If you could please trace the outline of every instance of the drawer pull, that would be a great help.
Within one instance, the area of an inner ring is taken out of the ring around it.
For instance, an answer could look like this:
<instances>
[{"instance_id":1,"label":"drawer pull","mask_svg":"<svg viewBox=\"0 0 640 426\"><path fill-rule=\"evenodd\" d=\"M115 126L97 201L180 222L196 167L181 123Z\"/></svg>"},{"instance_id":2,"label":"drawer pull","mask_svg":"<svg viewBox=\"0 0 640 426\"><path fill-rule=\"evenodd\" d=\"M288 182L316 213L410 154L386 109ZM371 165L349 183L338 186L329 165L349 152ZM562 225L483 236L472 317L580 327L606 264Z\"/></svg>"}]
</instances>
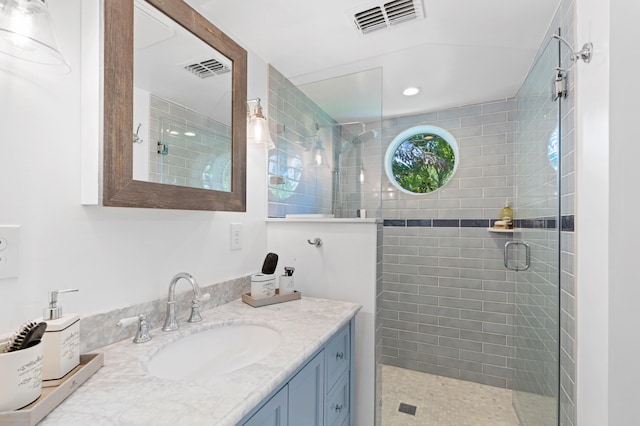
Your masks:
<instances>
[{"instance_id":1,"label":"drawer pull","mask_svg":"<svg viewBox=\"0 0 640 426\"><path fill-rule=\"evenodd\" d=\"M343 411L344 405L342 404L336 404L335 409L336 412L341 413L342 409Z\"/></svg>"},{"instance_id":2,"label":"drawer pull","mask_svg":"<svg viewBox=\"0 0 640 426\"><path fill-rule=\"evenodd\" d=\"M344 357L344 353L342 352L337 352L336 355L336 359L338 360L342 360Z\"/></svg>"}]
</instances>

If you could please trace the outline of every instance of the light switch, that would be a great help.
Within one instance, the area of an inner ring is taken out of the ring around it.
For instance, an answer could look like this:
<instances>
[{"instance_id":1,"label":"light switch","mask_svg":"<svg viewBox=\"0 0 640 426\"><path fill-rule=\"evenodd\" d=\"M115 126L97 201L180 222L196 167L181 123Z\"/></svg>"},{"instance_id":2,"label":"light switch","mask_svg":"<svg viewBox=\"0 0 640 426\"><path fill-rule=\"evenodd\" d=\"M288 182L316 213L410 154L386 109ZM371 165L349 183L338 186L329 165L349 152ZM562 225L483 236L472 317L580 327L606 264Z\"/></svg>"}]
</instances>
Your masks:
<instances>
[{"instance_id":1,"label":"light switch","mask_svg":"<svg viewBox=\"0 0 640 426\"><path fill-rule=\"evenodd\" d=\"M18 277L19 271L19 236L20 226L16 225L0 225L0 279L11 278Z\"/></svg>"}]
</instances>

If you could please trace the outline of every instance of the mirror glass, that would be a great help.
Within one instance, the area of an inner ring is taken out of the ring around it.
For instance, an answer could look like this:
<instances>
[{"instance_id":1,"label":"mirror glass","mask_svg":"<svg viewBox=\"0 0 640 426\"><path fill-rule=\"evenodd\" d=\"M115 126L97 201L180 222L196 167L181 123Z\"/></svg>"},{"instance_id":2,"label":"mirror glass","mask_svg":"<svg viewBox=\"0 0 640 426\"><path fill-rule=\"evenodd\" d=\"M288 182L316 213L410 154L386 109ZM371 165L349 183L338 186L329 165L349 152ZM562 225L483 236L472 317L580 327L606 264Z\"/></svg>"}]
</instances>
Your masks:
<instances>
[{"instance_id":1,"label":"mirror glass","mask_svg":"<svg viewBox=\"0 0 640 426\"><path fill-rule=\"evenodd\" d=\"M231 188L232 61L145 1L135 0L134 5L134 62L133 131L134 135L133 178L137 180L229 192Z\"/></svg>"},{"instance_id":2,"label":"mirror glass","mask_svg":"<svg viewBox=\"0 0 640 426\"><path fill-rule=\"evenodd\" d=\"M103 163L102 198L103 206L216 211L246 211L246 130L247 108L247 51L183 1L149 0L110 0L104 2L103 133Z\"/></svg>"}]
</instances>

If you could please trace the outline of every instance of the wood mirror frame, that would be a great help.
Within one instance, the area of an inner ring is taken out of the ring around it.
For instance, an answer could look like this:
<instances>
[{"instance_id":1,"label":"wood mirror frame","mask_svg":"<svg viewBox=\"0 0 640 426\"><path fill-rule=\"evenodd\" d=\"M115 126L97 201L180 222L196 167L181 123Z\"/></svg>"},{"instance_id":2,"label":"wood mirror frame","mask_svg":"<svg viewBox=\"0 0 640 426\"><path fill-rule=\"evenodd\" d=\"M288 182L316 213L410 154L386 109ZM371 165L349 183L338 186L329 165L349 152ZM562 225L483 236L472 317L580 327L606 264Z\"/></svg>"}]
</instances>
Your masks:
<instances>
[{"instance_id":1,"label":"wood mirror frame","mask_svg":"<svg viewBox=\"0 0 640 426\"><path fill-rule=\"evenodd\" d=\"M184 2L172 0L145 0L150 4L232 61L232 129L231 154L232 168L231 191L227 192L135 180L133 178L133 145L132 140L133 118L133 70L134 0L104 0L104 119L103 144L103 206L194 210L231 211L246 211L246 140L247 52L235 42Z\"/></svg>"}]
</instances>

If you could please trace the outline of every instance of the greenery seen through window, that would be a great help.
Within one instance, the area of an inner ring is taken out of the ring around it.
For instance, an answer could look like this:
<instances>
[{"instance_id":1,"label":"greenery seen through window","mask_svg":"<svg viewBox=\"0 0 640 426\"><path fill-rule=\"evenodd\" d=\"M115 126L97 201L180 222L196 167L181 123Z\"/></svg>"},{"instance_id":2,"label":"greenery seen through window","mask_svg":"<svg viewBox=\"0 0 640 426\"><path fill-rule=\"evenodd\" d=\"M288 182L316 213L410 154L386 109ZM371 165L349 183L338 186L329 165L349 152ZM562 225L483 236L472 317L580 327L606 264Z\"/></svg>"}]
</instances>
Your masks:
<instances>
[{"instance_id":1,"label":"greenery seen through window","mask_svg":"<svg viewBox=\"0 0 640 426\"><path fill-rule=\"evenodd\" d=\"M443 138L439 135L430 133L418 133L408 138L398 146L392 157L392 173L397 183L406 190L415 193L428 193L436 190L441 187L450 179L455 167L455 155L453 147Z\"/></svg>"}]
</instances>

